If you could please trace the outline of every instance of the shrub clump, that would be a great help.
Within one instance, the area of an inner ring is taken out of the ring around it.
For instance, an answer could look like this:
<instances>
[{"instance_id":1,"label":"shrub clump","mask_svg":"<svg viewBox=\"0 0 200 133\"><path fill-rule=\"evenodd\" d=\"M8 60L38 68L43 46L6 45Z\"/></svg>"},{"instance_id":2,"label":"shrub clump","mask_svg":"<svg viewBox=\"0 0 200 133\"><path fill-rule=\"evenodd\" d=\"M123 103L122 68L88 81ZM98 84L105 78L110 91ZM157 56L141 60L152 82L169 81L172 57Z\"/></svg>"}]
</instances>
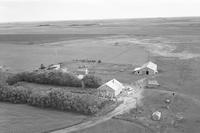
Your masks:
<instances>
[{"instance_id":1,"label":"shrub clump","mask_svg":"<svg viewBox=\"0 0 200 133\"><path fill-rule=\"evenodd\" d=\"M97 77L93 75L86 75L83 79L83 81L86 87L93 88L97 88L102 85L102 81L101 78Z\"/></svg>"},{"instance_id":2,"label":"shrub clump","mask_svg":"<svg viewBox=\"0 0 200 133\"><path fill-rule=\"evenodd\" d=\"M29 98L29 96L31 92L31 91L27 89L20 86L18 87L5 86L1 86L0 89L0 101L2 101L14 103L26 103L28 98Z\"/></svg>"}]
</instances>

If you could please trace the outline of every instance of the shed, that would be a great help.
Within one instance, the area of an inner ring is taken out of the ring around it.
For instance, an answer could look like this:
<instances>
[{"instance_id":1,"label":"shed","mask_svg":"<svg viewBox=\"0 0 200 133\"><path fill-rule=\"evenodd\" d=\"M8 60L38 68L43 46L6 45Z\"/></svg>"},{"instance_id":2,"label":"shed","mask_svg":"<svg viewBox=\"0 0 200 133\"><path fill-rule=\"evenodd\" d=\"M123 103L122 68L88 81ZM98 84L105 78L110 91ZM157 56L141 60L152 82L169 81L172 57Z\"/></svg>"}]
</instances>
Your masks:
<instances>
[{"instance_id":1,"label":"shed","mask_svg":"<svg viewBox=\"0 0 200 133\"><path fill-rule=\"evenodd\" d=\"M124 85L115 79L113 79L109 81L101 86L97 89L98 91L99 96L103 97L112 98L116 97L117 96L121 93L124 88Z\"/></svg>"},{"instance_id":2,"label":"shed","mask_svg":"<svg viewBox=\"0 0 200 133\"><path fill-rule=\"evenodd\" d=\"M148 75L152 75L158 73L157 66L158 65L150 61L146 63L140 67L138 67L134 69L134 73L138 74L139 75L144 75L142 74Z\"/></svg>"},{"instance_id":3,"label":"shed","mask_svg":"<svg viewBox=\"0 0 200 133\"><path fill-rule=\"evenodd\" d=\"M81 75L77 75L77 77L80 81L81 80L84 78L84 75L80 74Z\"/></svg>"},{"instance_id":4,"label":"shed","mask_svg":"<svg viewBox=\"0 0 200 133\"><path fill-rule=\"evenodd\" d=\"M79 68L81 69L77 69L75 72L76 74L81 75L88 75L89 73L89 72L88 68Z\"/></svg>"}]
</instances>

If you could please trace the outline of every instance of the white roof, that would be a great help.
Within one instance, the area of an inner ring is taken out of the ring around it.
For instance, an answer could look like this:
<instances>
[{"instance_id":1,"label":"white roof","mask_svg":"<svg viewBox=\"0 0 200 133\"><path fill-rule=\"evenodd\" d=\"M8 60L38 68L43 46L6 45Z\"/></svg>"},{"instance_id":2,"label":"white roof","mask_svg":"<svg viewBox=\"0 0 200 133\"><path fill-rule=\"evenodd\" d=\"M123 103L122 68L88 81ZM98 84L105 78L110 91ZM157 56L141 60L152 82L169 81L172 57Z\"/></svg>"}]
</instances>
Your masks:
<instances>
[{"instance_id":1,"label":"white roof","mask_svg":"<svg viewBox=\"0 0 200 133\"><path fill-rule=\"evenodd\" d=\"M157 64L154 63L150 61L146 63L140 67L134 69L134 71L136 71L140 70L144 68L148 68L154 70L156 73L157 71Z\"/></svg>"},{"instance_id":2,"label":"white roof","mask_svg":"<svg viewBox=\"0 0 200 133\"><path fill-rule=\"evenodd\" d=\"M109 81L102 86L106 85L110 87L111 88L116 91L121 90L124 88L123 84L116 80L117 79L113 79Z\"/></svg>"}]
</instances>

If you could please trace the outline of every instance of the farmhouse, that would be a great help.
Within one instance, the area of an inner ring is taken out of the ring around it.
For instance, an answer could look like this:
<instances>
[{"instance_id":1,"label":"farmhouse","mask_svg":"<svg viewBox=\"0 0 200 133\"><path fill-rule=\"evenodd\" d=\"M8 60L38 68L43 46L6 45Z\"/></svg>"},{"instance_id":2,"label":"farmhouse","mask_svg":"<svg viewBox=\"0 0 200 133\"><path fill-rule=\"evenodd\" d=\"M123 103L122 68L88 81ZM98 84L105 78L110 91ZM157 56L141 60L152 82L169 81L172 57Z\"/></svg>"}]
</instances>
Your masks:
<instances>
[{"instance_id":1,"label":"farmhouse","mask_svg":"<svg viewBox=\"0 0 200 133\"><path fill-rule=\"evenodd\" d=\"M115 79L113 79L108 82L104 84L97 89L98 91L99 96L104 97L110 98L114 98L121 93L124 88L124 85Z\"/></svg>"},{"instance_id":2,"label":"farmhouse","mask_svg":"<svg viewBox=\"0 0 200 133\"><path fill-rule=\"evenodd\" d=\"M138 67L134 69L134 73L138 74L139 75L152 75L158 73L157 66L158 65L154 63L150 61L146 63L140 67Z\"/></svg>"}]
</instances>

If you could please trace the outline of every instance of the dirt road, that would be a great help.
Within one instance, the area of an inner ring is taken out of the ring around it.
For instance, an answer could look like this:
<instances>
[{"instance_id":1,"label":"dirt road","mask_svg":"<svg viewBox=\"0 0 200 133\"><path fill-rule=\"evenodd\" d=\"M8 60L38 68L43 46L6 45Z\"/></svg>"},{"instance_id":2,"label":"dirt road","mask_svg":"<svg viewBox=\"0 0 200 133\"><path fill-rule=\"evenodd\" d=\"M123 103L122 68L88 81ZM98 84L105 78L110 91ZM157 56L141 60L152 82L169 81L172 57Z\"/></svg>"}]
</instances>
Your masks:
<instances>
[{"instance_id":1,"label":"dirt road","mask_svg":"<svg viewBox=\"0 0 200 133\"><path fill-rule=\"evenodd\" d=\"M116 109L109 113L103 116L98 117L94 117L87 121L77 125L70 127L69 127L59 130L51 132L52 133L68 133L80 130L94 126L98 124L106 121L117 115L118 115L130 110L131 109L136 107L136 101L138 101L141 97L142 89L140 89L141 90L137 91L137 94L136 95L132 94L128 96L119 97L121 98L119 99L124 101L124 102L116 108Z\"/></svg>"}]
</instances>

